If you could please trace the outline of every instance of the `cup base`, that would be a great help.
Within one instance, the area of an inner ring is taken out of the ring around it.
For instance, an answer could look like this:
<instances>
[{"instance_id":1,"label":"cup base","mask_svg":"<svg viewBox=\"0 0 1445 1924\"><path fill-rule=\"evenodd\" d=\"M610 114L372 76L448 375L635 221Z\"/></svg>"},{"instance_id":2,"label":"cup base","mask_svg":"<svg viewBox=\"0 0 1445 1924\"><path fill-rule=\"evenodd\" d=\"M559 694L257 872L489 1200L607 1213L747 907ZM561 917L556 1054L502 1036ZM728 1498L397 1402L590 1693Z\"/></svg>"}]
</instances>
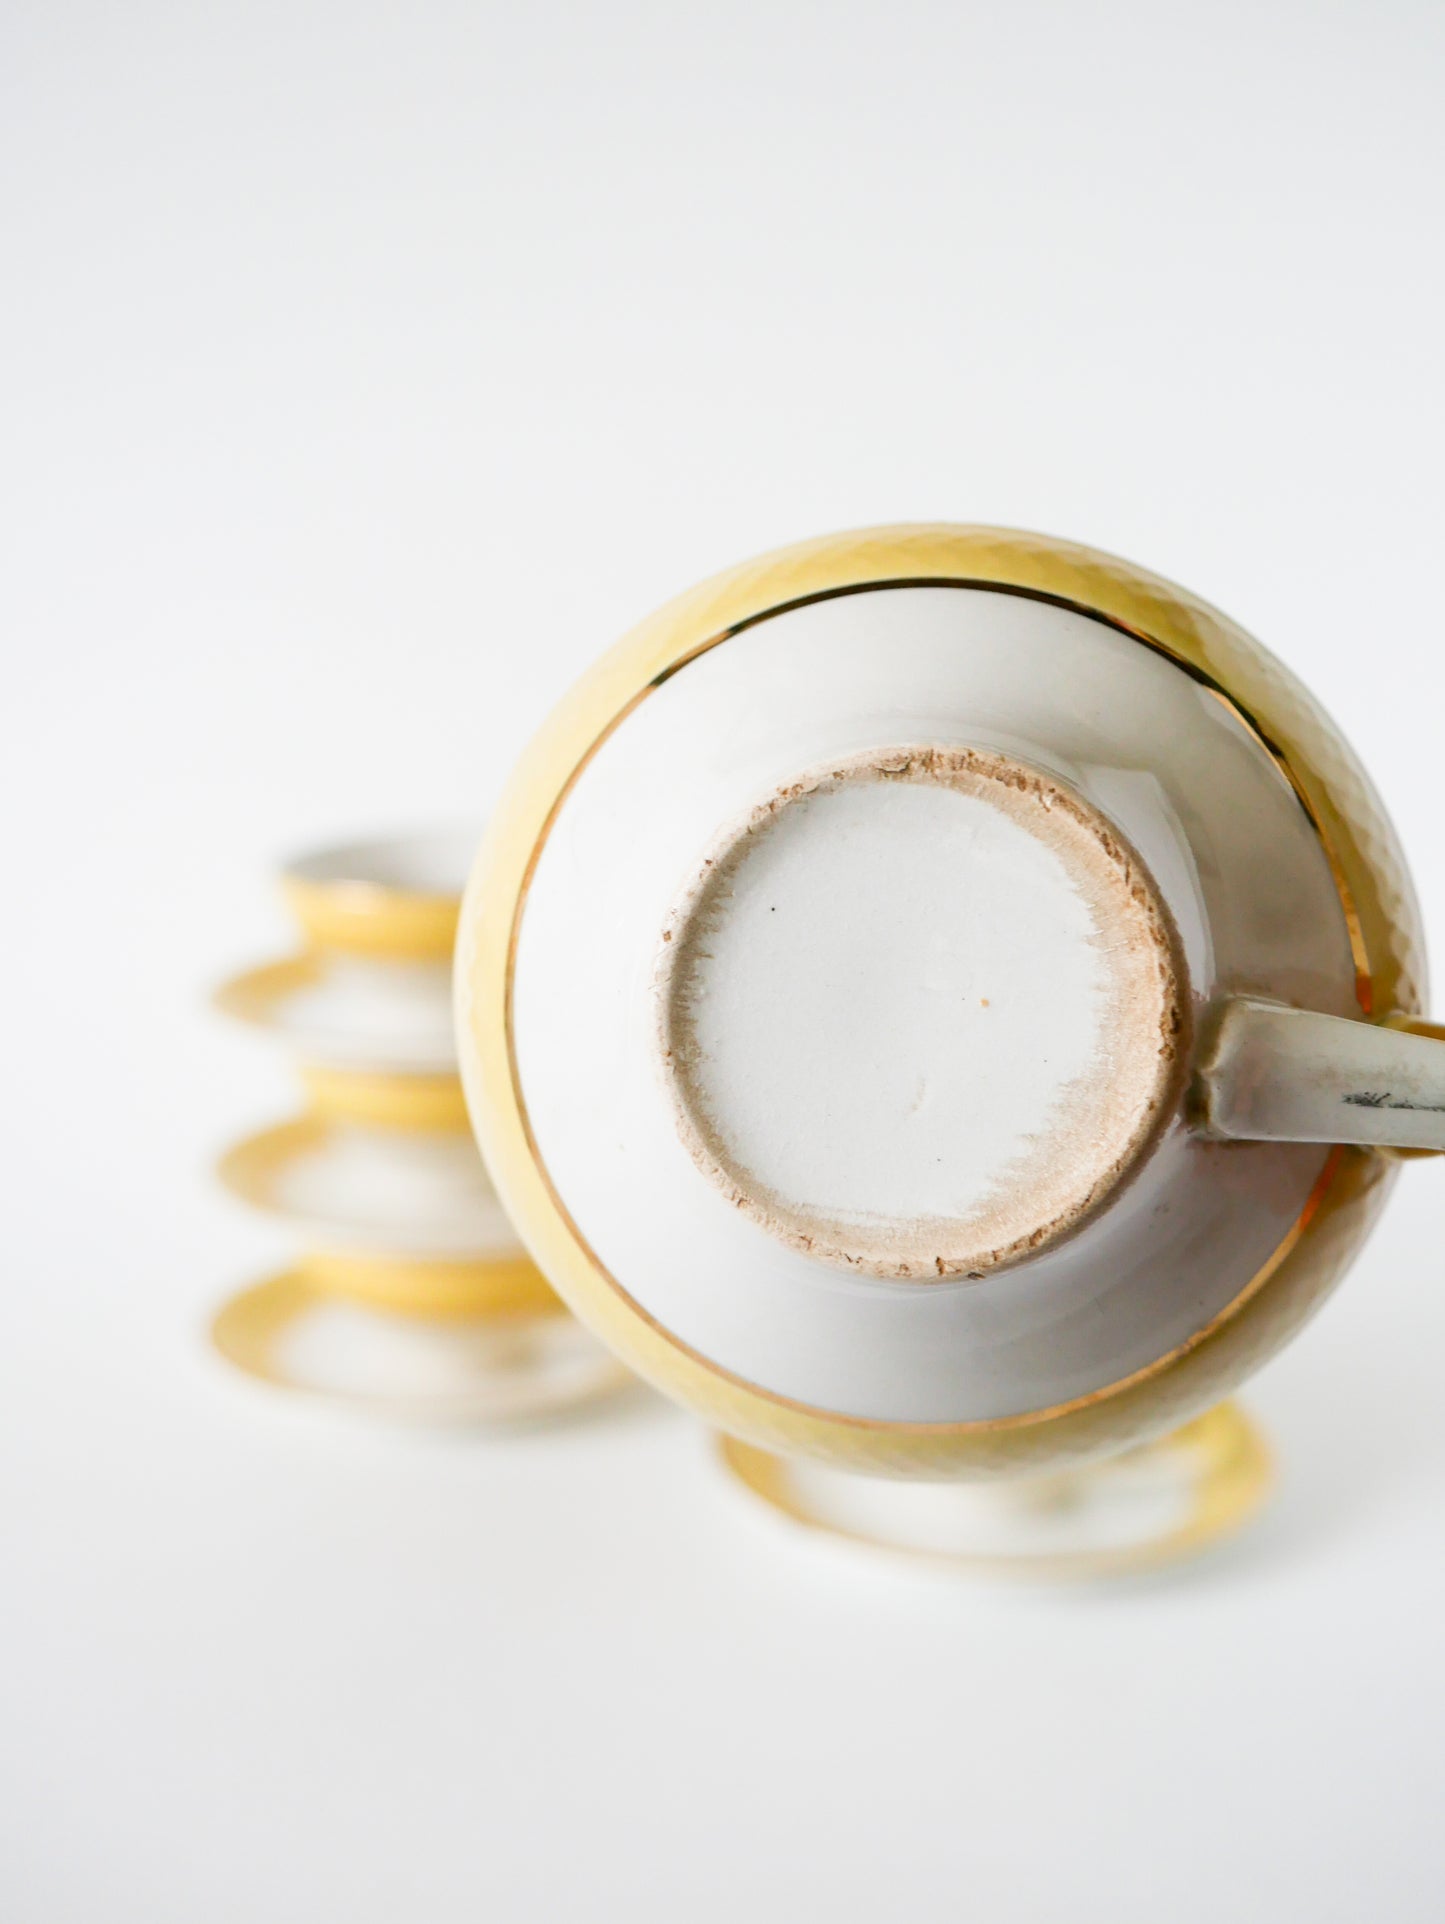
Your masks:
<instances>
[{"instance_id":1,"label":"cup base","mask_svg":"<svg viewBox=\"0 0 1445 1924\"><path fill-rule=\"evenodd\" d=\"M812 1259L914 1284L986 1272L1035 1257L1097 1211L1156 1141L1176 1103L1184 1060L1187 989L1178 938L1150 876L1114 824L1052 776L990 750L903 744L832 762L781 787L713 846L663 928L655 975L656 1042L679 1133L694 1162L738 1210Z\"/></svg>"},{"instance_id":2,"label":"cup base","mask_svg":"<svg viewBox=\"0 0 1445 1924\"><path fill-rule=\"evenodd\" d=\"M782 1458L728 1436L716 1439L725 1470L777 1513L828 1536L888 1553L970 1573L1030 1579L1101 1578L1146 1570L1196 1555L1243 1527L1261 1508L1274 1482L1271 1454L1256 1424L1231 1400L1156 1441L1078 1470L994 1483L906 1483L869 1477L809 1461Z\"/></svg>"}]
</instances>

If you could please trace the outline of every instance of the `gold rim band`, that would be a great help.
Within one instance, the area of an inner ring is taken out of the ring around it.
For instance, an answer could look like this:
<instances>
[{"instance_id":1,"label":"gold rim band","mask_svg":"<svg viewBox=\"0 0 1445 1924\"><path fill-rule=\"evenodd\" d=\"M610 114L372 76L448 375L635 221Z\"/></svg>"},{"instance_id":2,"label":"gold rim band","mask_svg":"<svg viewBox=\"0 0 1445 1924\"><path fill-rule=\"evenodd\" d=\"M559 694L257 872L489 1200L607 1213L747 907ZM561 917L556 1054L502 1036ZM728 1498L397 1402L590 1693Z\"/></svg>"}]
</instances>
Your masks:
<instances>
[{"instance_id":1,"label":"gold rim band","mask_svg":"<svg viewBox=\"0 0 1445 1924\"><path fill-rule=\"evenodd\" d=\"M390 1392L374 1388L347 1388L296 1375L287 1359L286 1339L291 1330L328 1301L311 1279L293 1269L249 1286L221 1305L209 1323L212 1347L226 1362L254 1380L309 1401L414 1420L512 1425L547 1417L614 1395L628 1386L629 1379L622 1366L599 1349L592 1368L549 1383L545 1346L556 1331L539 1331L533 1318L488 1329L487 1344L496 1354L471 1385L459 1391L421 1391L405 1386ZM477 1360L471 1350L475 1334L461 1334L461 1355ZM544 1349L539 1357L529 1353L540 1337Z\"/></svg>"},{"instance_id":2,"label":"gold rim band","mask_svg":"<svg viewBox=\"0 0 1445 1924\"><path fill-rule=\"evenodd\" d=\"M457 963L470 1043L463 1066L476 1128L505 1205L545 1271L571 1306L642 1374L725 1429L770 1449L795 1450L899 1474L1006 1475L1114 1451L1170 1429L1215 1401L1289 1339L1337 1281L1368 1229L1388 1188L1392 1165L1366 1151L1337 1151L1296 1227L1223 1315L1175 1353L1075 1404L990 1423L876 1424L799 1406L729 1376L671 1336L627 1296L579 1235L541 1163L520 1092L511 1023L512 970L528 885L551 826L577 777L605 738L650 692L700 654L785 609L832 595L919 584L986 588L1052 600L1116 628L1173 660L1230 706L1276 759L1317 831L1339 889L1363 1013L1416 1012L1423 989L1423 952L1418 917L1404 863L1369 782L1313 698L1244 632L1197 598L1129 564L1075 545L1004 530L919 525L827 537L767 556L703 583L643 623L574 687L524 755L488 831L464 912Z\"/></svg>"},{"instance_id":3,"label":"gold rim band","mask_svg":"<svg viewBox=\"0 0 1445 1924\"><path fill-rule=\"evenodd\" d=\"M220 1012L234 1019L255 1025L270 1026L278 1005L287 998L316 984L321 972L320 960L314 952L309 951L244 971L219 985L212 993L212 1004Z\"/></svg>"},{"instance_id":4,"label":"gold rim band","mask_svg":"<svg viewBox=\"0 0 1445 1924\"><path fill-rule=\"evenodd\" d=\"M278 1204L274 1191L274 1177L293 1158L323 1145L329 1125L319 1116L304 1115L248 1136L224 1152L216 1164L217 1179L233 1195L254 1207L270 1213L289 1214Z\"/></svg>"},{"instance_id":5,"label":"gold rim band","mask_svg":"<svg viewBox=\"0 0 1445 1924\"><path fill-rule=\"evenodd\" d=\"M1232 1400L1219 1405L1161 1439L1047 1482L1065 1486L1056 1492L1066 1503L1086 1481L1104 1480L1156 1460L1166 1469L1174 1459L1189 1478L1189 1510L1182 1522L1150 1538L1092 1549L1016 1554L938 1550L897 1543L839 1523L820 1513L806 1498L791 1461L722 1434L716 1442L726 1468L757 1497L794 1522L819 1533L899 1557L986 1575L1072 1580L1127 1575L1195 1556L1246 1525L1260 1509L1274 1484L1273 1459L1259 1428Z\"/></svg>"}]
</instances>

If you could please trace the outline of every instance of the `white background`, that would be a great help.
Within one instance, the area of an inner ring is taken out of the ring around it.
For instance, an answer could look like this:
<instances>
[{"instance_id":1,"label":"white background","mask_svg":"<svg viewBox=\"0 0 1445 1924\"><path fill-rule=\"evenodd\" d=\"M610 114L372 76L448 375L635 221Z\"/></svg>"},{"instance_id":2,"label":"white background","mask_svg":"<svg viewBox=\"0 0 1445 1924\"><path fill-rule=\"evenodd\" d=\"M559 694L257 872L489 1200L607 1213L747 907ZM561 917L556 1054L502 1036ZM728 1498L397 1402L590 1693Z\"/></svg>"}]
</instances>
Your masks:
<instances>
[{"instance_id":1,"label":"white background","mask_svg":"<svg viewBox=\"0 0 1445 1924\"><path fill-rule=\"evenodd\" d=\"M1343 718L1404 831L1438 953L1445 950L1440 734L1445 13L1421 4L875 5L93 4L12 0L2 23L3 294L4 1282L0 1302L0 1914L17 1924L460 1924L461 1919L1138 1921L1438 1919L1443 1904L1445 1170L1416 1165L1344 1292L1254 1392L1286 1465L1272 1518L1234 1551L1168 1580L1076 1594L994 1590L915 1576L796 1540L716 1478L700 1433L660 1405L512 1441L387 1434L266 1401L208 1360L200 1331L218 1299L284 1259L286 1240L231 1212L207 1183L214 1151L293 1102L282 1066L205 1011L209 983L288 941L267 869L294 844L486 810L520 744L576 672L622 629L694 578L768 546L836 526L927 516L1033 525L1124 553L1205 593L1265 638Z\"/></svg>"}]
</instances>

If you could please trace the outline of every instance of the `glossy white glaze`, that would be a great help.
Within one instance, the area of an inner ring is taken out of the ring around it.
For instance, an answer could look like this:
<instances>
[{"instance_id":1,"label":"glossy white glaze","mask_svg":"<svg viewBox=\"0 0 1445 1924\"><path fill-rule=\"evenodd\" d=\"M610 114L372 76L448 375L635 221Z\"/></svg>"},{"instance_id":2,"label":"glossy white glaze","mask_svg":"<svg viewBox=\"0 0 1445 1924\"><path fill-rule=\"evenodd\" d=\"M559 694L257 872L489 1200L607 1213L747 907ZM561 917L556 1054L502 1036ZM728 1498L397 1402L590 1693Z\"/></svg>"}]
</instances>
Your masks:
<instances>
[{"instance_id":1,"label":"glossy white glaze","mask_svg":"<svg viewBox=\"0 0 1445 1924\"><path fill-rule=\"evenodd\" d=\"M698 657L642 700L604 741L563 801L541 850L521 922L513 993L518 1080L541 1160L579 1231L640 1307L683 1342L750 1383L805 1404L878 1420L960 1422L1046 1409L1115 1382L1164 1355L1226 1308L1292 1229L1325 1163L1316 1145L1209 1143L1175 1119L1133 1182L1067 1241L985 1280L910 1284L849 1274L790 1248L731 1205L688 1155L656 1057L653 982L660 931L717 834L811 767L901 742L994 750L1050 773L1115 823L1144 860L1176 924L1196 1005L1245 990L1342 1015L1353 1013L1354 968L1340 903L1317 836L1274 761L1225 704L1155 650L1081 614L1023 596L944 587L885 589L817 602L769 618Z\"/></svg>"}]
</instances>

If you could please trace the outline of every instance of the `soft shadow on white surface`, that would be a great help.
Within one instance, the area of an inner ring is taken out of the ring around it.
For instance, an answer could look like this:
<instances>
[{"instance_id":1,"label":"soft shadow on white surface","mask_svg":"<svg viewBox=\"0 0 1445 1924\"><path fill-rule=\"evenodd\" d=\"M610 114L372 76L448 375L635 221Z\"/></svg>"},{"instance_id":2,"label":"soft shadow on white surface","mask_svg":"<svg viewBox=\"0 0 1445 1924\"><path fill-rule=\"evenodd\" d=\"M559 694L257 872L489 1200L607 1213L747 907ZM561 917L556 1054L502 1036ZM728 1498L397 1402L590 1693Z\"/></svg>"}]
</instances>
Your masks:
<instances>
[{"instance_id":1,"label":"soft shadow on white surface","mask_svg":"<svg viewBox=\"0 0 1445 1924\"><path fill-rule=\"evenodd\" d=\"M698 1428L660 1406L489 1440L371 1429L254 1398L205 1363L196 1330L226 1291L289 1260L283 1234L230 1212L207 1186L206 1155L295 1100L278 1063L202 1009L206 986L294 940L267 877L271 858L303 845L484 813L541 715L605 644L672 592L750 553L830 528L927 515L1040 527L1122 552L1202 592L1258 632L1341 718L1401 825L1439 952L1445 948L1438 641L1445 16L1429 5L960 4L517 7L291 0L212 10L58 0L8 10L0 136L14 181L3 308L7 893L0 1398L0 1914L27 1924L675 1924L872 1923L1437 1924L1445 1870L1437 1791L1445 1769L1445 1473L1437 1383L1445 1342L1445 1170L1415 1166L1357 1275L1249 1397L1283 1459L1278 1509L1235 1549L1143 1586L1089 1592L959 1584L826 1554L721 1483Z\"/></svg>"}]
</instances>

